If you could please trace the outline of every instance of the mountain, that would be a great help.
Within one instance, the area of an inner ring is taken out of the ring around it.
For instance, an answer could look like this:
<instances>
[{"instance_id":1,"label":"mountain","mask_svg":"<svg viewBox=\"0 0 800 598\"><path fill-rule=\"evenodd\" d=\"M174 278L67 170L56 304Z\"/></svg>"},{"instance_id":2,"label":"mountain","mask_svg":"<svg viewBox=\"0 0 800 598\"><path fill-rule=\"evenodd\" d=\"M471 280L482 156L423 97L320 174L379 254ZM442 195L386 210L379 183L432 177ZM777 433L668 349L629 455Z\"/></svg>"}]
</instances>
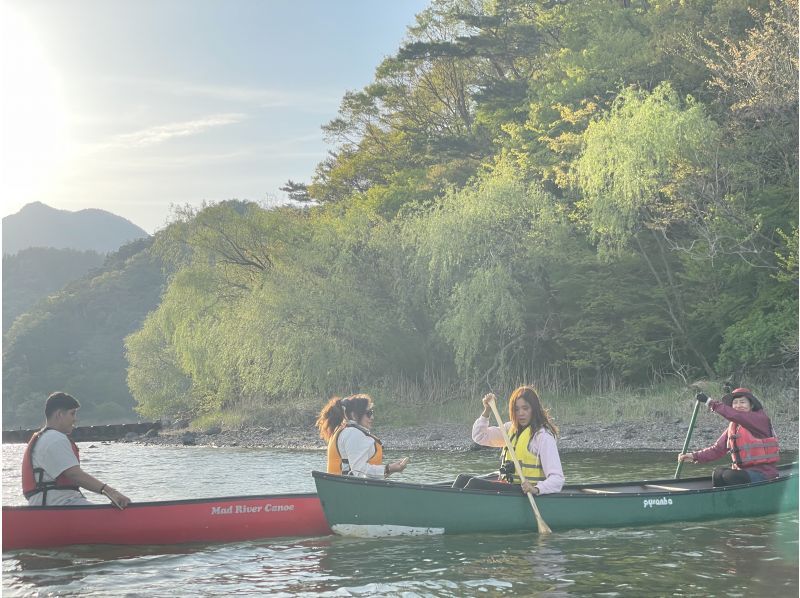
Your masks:
<instances>
[{"instance_id":1,"label":"mountain","mask_svg":"<svg viewBox=\"0 0 800 598\"><path fill-rule=\"evenodd\" d=\"M74 212L56 209L39 202L26 204L18 213L2 218L2 254L14 254L21 250L31 247L50 247L58 249L92 250L101 253L107 253L115 251L128 242L149 236L147 232L124 218L100 209L86 209Z\"/></svg>"}]
</instances>

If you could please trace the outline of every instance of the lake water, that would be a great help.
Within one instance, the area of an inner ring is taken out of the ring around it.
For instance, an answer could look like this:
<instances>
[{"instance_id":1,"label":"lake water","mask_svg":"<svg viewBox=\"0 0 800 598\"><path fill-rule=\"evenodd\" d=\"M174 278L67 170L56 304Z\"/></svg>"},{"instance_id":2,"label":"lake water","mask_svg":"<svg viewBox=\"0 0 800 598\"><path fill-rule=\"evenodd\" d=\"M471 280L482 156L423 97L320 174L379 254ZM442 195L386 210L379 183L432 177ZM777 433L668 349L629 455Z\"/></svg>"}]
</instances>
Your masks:
<instances>
[{"instance_id":1,"label":"lake water","mask_svg":"<svg viewBox=\"0 0 800 598\"><path fill-rule=\"evenodd\" d=\"M410 537L358 539L333 536L209 545L130 547L99 546L3 553L2 596L303 596L691 596L798 596L798 516L794 514L751 519L609 530L574 530L541 537L535 534ZM165 447L109 443L79 443L84 467L134 500L148 500L315 491L309 471L326 467L323 452L201 447ZM674 474L676 454L659 452L563 453L562 459L568 483L668 478ZM412 464L394 479L413 482L432 482L452 478L456 472L485 472L496 468L496 451L461 453L411 452ZM2 445L2 493L4 505L26 504L19 490L19 467L23 445ZM684 475L705 473L712 468L685 465ZM387 450L388 460L406 455ZM797 460L792 453L783 462Z\"/></svg>"}]
</instances>

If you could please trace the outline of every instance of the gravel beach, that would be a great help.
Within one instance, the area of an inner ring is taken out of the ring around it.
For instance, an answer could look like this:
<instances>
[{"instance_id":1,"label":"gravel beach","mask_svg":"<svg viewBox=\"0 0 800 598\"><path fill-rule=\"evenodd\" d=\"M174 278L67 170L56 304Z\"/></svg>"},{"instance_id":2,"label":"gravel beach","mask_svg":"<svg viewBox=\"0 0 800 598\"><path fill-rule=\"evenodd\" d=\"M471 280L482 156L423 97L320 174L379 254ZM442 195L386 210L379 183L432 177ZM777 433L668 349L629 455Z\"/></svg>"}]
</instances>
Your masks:
<instances>
[{"instance_id":1,"label":"gravel beach","mask_svg":"<svg viewBox=\"0 0 800 598\"><path fill-rule=\"evenodd\" d=\"M654 450L681 451L689 424L688 418L684 420L637 422L621 422L608 425L580 424L560 426L559 448L560 452L596 450ZM175 445L232 446L249 448L312 449L324 450L325 446L311 423L305 427L260 427L238 430L221 430L191 431L187 429L166 429L151 437L138 437L129 441L158 445ZM376 425L373 430L388 450L413 450L466 451L480 449L471 441L471 424L429 423L417 426L392 427ZM700 410L689 448L698 449L713 444L726 427L727 422L718 415ZM784 450L798 450L798 421L772 421Z\"/></svg>"}]
</instances>

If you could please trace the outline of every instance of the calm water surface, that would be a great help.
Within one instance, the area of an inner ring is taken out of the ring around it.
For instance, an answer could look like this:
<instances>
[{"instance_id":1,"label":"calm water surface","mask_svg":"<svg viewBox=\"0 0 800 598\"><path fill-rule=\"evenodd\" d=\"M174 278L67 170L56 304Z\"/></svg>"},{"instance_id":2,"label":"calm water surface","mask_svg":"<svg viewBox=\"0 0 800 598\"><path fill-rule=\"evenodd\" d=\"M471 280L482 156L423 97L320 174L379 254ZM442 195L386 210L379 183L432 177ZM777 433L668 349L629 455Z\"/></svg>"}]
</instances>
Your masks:
<instances>
[{"instance_id":1,"label":"calm water surface","mask_svg":"<svg viewBox=\"0 0 800 598\"><path fill-rule=\"evenodd\" d=\"M93 547L11 552L3 555L2 595L7 596L379 596L754 596L798 596L798 517L794 514L746 520L607 530L576 530L540 537L536 534L444 536L370 539L328 537L172 547ZM79 443L85 468L138 501L267 493L314 492L310 469L324 469L324 453L197 447L162 447L107 443ZM675 454L647 452L562 454L564 469L570 483L672 477L675 467ZM430 482L452 478L456 472L487 472L497 465L494 450L462 454L414 452L408 469L396 480ZM3 445L2 504L25 504L19 489L19 467L23 445ZM687 475L711 470L686 466ZM389 460L403 456L387 450ZM794 453L783 461L797 460Z\"/></svg>"}]
</instances>

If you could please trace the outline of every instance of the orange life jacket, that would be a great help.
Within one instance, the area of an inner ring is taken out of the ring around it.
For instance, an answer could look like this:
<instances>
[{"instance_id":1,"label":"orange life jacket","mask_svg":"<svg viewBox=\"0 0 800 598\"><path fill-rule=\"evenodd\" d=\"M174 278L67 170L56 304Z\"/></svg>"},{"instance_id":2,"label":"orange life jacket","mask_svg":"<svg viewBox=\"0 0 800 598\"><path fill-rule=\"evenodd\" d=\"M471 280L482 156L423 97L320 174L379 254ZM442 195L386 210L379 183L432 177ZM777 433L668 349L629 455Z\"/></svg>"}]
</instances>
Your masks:
<instances>
[{"instance_id":1,"label":"orange life jacket","mask_svg":"<svg viewBox=\"0 0 800 598\"><path fill-rule=\"evenodd\" d=\"M43 492L42 502L42 506L46 505L47 492L54 489L65 490L79 490L79 486L67 476L62 473L54 481L44 482L42 478L45 472L43 468L34 468L32 462L33 449L40 438L44 433L52 428L46 427L34 433L28 443L24 452L22 463L22 488L24 496L28 498L40 492ZM70 439L69 439L73 452L80 463L79 449L76 444Z\"/></svg>"},{"instance_id":2,"label":"orange life jacket","mask_svg":"<svg viewBox=\"0 0 800 598\"><path fill-rule=\"evenodd\" d=\"M348 460L342 458L338 448L338 439L339 435L345 428L350 427L357 429L374 440L375 451L372 457L368 461L369 464L378 465L382 464L382 442L365 428L359 425L352 423L347 423L346 425L340 426L329 440L327 451L327 472L339 475L353 475Z\"/></svg>"},{"instance_id":3,"label":"orange life jacket","mask_svg":"<svg viewBox=\"0 0 800 598\"><path fill-rule=\"evenodd\" d=\"M734 469L743 469L754 465L774 463L779 462L779 447L777 438L773 436L761 439L756 437L746 428L731 421L728 428L728 438L727 445L732 457Z\"/></svg>"}]
</instances>

